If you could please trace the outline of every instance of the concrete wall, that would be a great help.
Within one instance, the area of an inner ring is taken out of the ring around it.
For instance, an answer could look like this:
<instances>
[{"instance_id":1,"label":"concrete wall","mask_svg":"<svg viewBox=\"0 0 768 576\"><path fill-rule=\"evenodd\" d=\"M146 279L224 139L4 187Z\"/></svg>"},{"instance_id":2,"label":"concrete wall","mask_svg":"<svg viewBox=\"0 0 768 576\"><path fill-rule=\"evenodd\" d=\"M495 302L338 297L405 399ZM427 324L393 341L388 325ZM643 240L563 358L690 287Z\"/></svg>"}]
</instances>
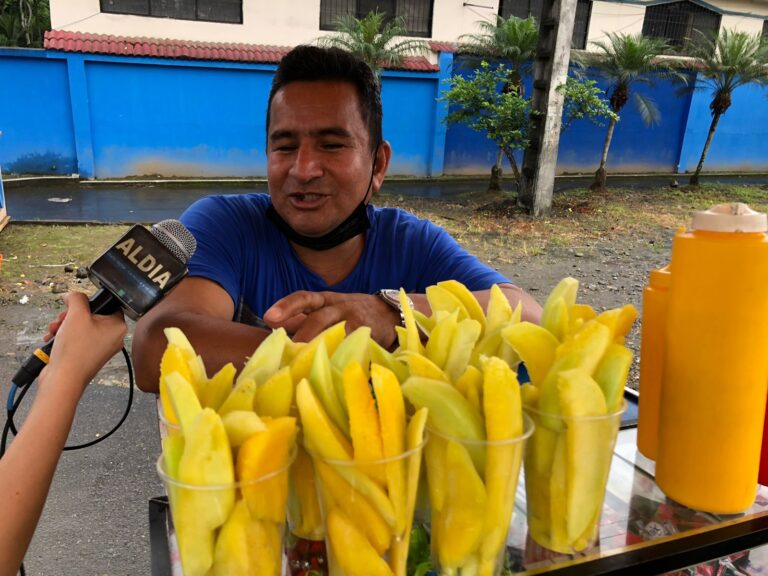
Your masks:
<instances>
[{"instance_id":1,"label":"concrete wall","mask_svg":"<svg viewBox=\"0 0 768 576\"><path fill-rule=\"evenodd\" d=\"M274 66L266 65L89 55L38 50L0 49L0 132L0 164L6 174L78 174L84 178L112 178L130 176L203 177L264 176L266 171L264 114ZM392 143L394 154L389 174L413 176L438 176L444 174L486 175L495 161L496 147L484 136L461 125L444 125L448 107L437 99L453 69L453 55L446 53L440 55L440 73L385 72L383 77L384 137ZM660 126L645 127L630 99L615 130L607 167L610 172L673 172L694 170L710 124L709 91L699 90L680 95L676 87L663 80L654 86L638 85L633 89L653 98L663 113ZM748 85L734 92L733 105L720 122L705 170L768 170L768 91ZM571 125L561 136L557 169L559 173L589 172L596 169L606 129L582 120Z\"/></svg>"},{"instance_id":2,"label":"concrete wall","mask_svg":"<svg viewBox=\"0 0 768 576\"><path fill-rule=\"evenodd\" d=\"M99 0L50 0L52 29L114 35L165 38L217 42L229 42L291 46L312 41L328 32L319 30L320 14L320 0L243 0L243 24L212 23L149 17L100 13ZM461 0L436 0L434 4L432 38L444 41L453 41L463 34L474 32L476 20L492 18L498 11L499 0L491 0L475 3L488 8L468 6Z\"/></svg>"},{"instance_id":3,"label":"concrete wall","mask_svg":"<svg viewBox=\"0 0 768 576\"><path fill-rule=\"evenodd\" d=\"M619 32L629 34L641 34L645 13L645 5L633 3L608 2L599 0L593 0L587 39L587 49L592 50L592 41L603 41L607 39L605 32Z\"/></svg>"},{"instance_id":4,"label":"concrete wall","mask_svg":"<svg viewBox=\"0 0 768 576\"><path fill-rule=\"evenodd\" d=\"M6 173L63 174L79 173L84 178L110 178L132 176L220 177L235 176L266 176L265 117L268 93L275 66L267 65L89 55L37 50L0 49L0 102L5 103L0 109L0 163ZM444 130L438 115L445 112L436 102L441 81L450 73L450 55L443 56L441 73L385 72L383 77L384 135L398 152L391 165L391 174L426 176L442 173Z\"/></svg>"}]
</instances>

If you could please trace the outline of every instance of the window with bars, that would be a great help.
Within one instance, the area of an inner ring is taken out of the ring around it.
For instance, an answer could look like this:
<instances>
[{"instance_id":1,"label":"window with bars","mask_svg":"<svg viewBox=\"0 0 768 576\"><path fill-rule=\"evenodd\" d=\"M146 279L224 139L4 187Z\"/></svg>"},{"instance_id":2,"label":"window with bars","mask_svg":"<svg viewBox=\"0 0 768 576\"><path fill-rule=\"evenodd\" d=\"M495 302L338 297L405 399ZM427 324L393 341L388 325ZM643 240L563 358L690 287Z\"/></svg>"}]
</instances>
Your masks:
<instances>
[{"instance_id":1,"label":"window with bars","mask_svg":"<svg viewBox=\"0 0 768 576\"><path fill-rule=\"evenodd\" d=\"M711 10L688 1L684 0L677 2L646 7L642 36L664 39L678 52L685 53L690 43L696 40L695 29L706 35L718 33L721 20L721 15Z\"/></svg>"},{"instance_id":2,"label":"window with bars","mask_svg":"<svg viewBox=\"0 0 768 576\"><path fill-rule=\"evenodd\" d=\"M200 21L241 24L243 20L242 15L242 0L100 0L100 6L101 12L107 13L136 15Z\"/></svg>"},{"instance_id":3,"label":"window with bars","mask_svg":"<svg viewBox=\"0 0 768 576\"><path fill-rule=\"evenodd\" d=\"M351 15L362 20L370 12L377 11L385 15L385 23L396 17L402 17L407 31L410 36L423 37L431 37L433 12L433 0L321 0L320 23L320 30L336 30L336 20L342 16Z\"/></svg>"},{"instance_id":4,"label":"window with bars","mask_svg":"<svg viewBox=\"0 0 768 576\"><path fill-rule=\"evenodd\" d=\"M499 9L499 13L504 19L513 16L520 18L526 18L532 15L539 23L541 19L543 10L543 0L501 0ZM577 5L573 33L571 43L571 47L575 49L582 49L586 48L588 31L591 14L592 4L592 0L577 0Z\"/></svg>"}]
</instances>

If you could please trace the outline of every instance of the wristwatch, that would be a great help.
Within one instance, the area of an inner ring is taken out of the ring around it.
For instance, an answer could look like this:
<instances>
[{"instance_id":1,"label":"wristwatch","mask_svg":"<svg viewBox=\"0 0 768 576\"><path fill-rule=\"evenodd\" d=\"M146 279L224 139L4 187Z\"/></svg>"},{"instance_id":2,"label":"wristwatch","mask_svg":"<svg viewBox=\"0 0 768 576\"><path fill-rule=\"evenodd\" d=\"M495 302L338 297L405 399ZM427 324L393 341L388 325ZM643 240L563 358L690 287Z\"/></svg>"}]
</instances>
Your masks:
<instances>
[{"instance_id":1,"label":"wristwatch","mask_svg":"<svg viewBox=\"0 0 768 576\"><path fill-rule=\"evenodd\" d=\"M400 315L401 322L401 326L405 327L405 315L399 299L399 290L395 289L382 289L375 293L375 295L380 297L384 302L394 309L397 310ZM410 298L406 297L409 305L411 309L414 309L414 304Z\"/></svg>"}]
</instances>

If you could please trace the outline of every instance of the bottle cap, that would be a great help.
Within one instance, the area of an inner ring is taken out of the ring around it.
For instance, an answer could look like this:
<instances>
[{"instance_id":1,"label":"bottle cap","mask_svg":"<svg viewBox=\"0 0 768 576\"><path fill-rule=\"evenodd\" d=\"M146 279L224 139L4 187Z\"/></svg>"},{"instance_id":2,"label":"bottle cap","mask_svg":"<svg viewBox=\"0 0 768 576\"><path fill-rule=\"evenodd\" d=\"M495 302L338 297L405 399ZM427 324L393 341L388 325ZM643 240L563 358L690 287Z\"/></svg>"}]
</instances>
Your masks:
<instances>
[{"instance_id":1,"label":"bottle cap","mask_svg":"<svg viewBox=\"0 0 768 576\"><path fill-rule=\"evenodd\" d=\"M692 226L693 230L724 232L759 233L768 231L768 218L765 213L758 212L751 209L745 203L723 203L715 206L707 210L694 212Z\"/></svg>"}]
</instances>

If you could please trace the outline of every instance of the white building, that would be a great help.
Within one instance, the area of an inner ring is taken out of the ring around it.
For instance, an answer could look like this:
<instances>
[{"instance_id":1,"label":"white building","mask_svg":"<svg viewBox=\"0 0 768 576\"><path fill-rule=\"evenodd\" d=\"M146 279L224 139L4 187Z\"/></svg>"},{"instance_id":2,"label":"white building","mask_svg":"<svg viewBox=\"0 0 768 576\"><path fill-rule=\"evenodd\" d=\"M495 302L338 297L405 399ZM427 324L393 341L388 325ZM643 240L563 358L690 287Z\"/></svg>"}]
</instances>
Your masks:
<instances>
[{"instance_id":1,"label":"white building","mask_svg":"<svg viewBox=\"0 0 768 576\"><path fill-rule=\"evenodd\" d=\"M52 30L132 37L149 37L201 42L225 42L264 45L291 46L312 41L332 29L335 18L344 14L364 15L374 9L403 17L412 35L437 41L454 42L463 34L475 32L477 20L491 20L495 15L540 16L542 0L474 0L470 2L459 0L50 0ZM588 47L591 41L604 38L606 32L638 33L665 38L677 46L697 28L703 31L717 30L725 27L768 35L768 0L578 0L573 46L577 48Z\"/></svg>"}]
</instances>

